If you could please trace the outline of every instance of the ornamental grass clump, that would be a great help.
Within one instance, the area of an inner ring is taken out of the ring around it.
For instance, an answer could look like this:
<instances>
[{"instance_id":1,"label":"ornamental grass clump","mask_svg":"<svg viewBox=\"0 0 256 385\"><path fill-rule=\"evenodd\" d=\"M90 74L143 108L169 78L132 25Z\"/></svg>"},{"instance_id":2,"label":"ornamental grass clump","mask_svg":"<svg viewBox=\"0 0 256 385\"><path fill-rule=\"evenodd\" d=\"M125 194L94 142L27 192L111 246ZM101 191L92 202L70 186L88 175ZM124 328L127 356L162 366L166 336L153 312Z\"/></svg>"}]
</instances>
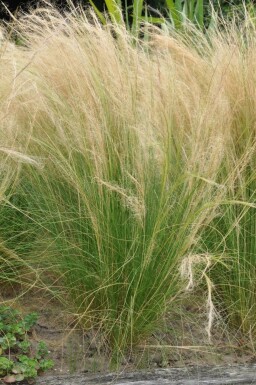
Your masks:
<instances>
[{"instance_id":1,"label":"ornamental grass clump","mask_svg":"<svg viewBox=\"0 0 256 385\"><path fill-rule=\"evenodd\" d=\"M253 193L245 193L249 184L253 190L253 160L254 92L249 79L254 79L252 59L255 53L253 33L239 43L235 30L213 33L208 37L195 28L193 34L169 36L152 27L148 42L137 40L122 26L110 24L101 25L94 14L76 13L61 16L53 9L38 9L29 15L25 15L13 26L16 36L21 36L24 45L13 47L13 72L1 81L13 95L5 101L4 117L6 130L0 131L5 144L3 152L19 171L3 207L6 227L1 226L2 239L36 275L37 284L47 286L79 319L85 328L99 330L104 342L117 358L155 330L162 316L188 284L180 275L181 262L189 256L206 256L212 264L198 263L202 267L208 288L208 308L213 308L212 298L229 311L229 290L237 298L243 283L238 272L241 266L253 282L252 258L249 264L237 263L237 250L245 236L235 237L237 229L233 224L248 225L247 217L253 218ZM15 240L10 235L16 214L19 219L21 237ZM214 317L210 312L207 332L210 337ZM227 269L233 272L220 281L221 273ZM246 249L238 256L245 261ZM251 238L250 254L255 249ZM226 242L232 233L232 241Z\"/></svg>"},{"instance_id":2,"label":"ornamental grass clump","mask_svg":"<svg viewBox=\"0 0 256 385\"><path fill-rule=\"evenodd\" d=\"M26 200L26 208L15 207L34 223L32 240L33 246L25 258L31 265L51 272L56 290L60 289L67 306L78 316L85 327L100 329L107 345L116 352L131 347L150 333L183 286L179 276L179 266L182 259L194 245L201 228L214 214L214 197L222 192L222 187L214 182L221 163L225 138L214 131L215 123L212 111L219 110L218 124L226 125L226 106L209 93L209 79L213 70L198 53L172 38L167 38L171 47L154 50L153 45L131 44L135 39L123 28L111 25L101 26L94 16L90 23L85 15L62 17L53 10L39 10L19 21L16 33L21 33L25 48L21 49L20 60L23 68L18 77L21 87L20 93L11 102L9 111L15 113L19 130L16 140L26 154L42 161L43 167L39 168L27 162L22 165L22 176L19 182L19 192ZM155 33L155 40L165 38Z\"/></svg>"}]
</instances>

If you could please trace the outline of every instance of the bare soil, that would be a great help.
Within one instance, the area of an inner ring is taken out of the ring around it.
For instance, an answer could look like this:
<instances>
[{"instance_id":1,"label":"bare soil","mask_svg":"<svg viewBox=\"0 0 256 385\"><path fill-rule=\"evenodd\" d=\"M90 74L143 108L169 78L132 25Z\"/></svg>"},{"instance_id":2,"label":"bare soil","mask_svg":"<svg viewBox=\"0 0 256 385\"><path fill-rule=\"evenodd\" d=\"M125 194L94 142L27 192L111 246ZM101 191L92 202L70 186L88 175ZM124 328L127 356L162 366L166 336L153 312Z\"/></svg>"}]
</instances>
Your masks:
<instances>
[{"instance_id":1,"label":"bare soil","mask_svg":"<svg viewBox=\"0 0 256 385\"><path fill-rule=\"evenodd\" d=\"M210 342L206 331L207 319L201 300L195 297L183 301L175 311L170 310L161 326L161 329L153 334L138 347L134 351L129 357L124 357L120 369L121 373L128 373L140 370L156 370L161 369L199 367L223 365L239 365L252 364L256 362L256 355L250 339L243 336L237 331L229 332L221 320L217 320L213 326ZM92 332L83 331L76 322L74 315L67 312L60 304L31 293L15 301L15 306L25 314L35 311L39 314L39 318L31 336L32 340L37 341L42 340L46 342L50 352L50 356L55 362L54 368L46 373L47 376L56 375L54 376L82 373L88 375L110 373L113 369L109 357L102 347L100 336ZM12 296L5 296L4 300L13 305Z\"/></svg>"}]
</instances>

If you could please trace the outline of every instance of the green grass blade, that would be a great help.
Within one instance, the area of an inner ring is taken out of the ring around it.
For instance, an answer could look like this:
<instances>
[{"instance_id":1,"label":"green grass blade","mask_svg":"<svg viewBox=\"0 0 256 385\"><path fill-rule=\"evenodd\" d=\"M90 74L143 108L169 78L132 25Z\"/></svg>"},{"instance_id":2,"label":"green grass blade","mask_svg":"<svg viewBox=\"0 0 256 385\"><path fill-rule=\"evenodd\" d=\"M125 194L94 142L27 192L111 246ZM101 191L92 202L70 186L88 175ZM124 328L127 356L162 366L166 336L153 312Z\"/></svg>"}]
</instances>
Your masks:
<instances>
[{"instance_id":1,"label":"green grass blade","mask_svg":"<svg viewBox=\"0 0 256 385\"><path fill-rule=\"evenodd\" d=\"M186 17L192 22L194 21L195 13L195 8L196 0L190 0L188 1L186 0L187 5L188 9L187 7L187 13Z\"/></svg>"},{"instance_id":2,"label":"green grass blade","mask_svg":"<svg viewBox=\"0 0 256 385\"><path fill-rule=\"evenodd\" d=\"M93 1L94 0L89 0L90 3L99 19L102 23L104 25L105 25L107 21L106 20L106 19L103 14L96 6Z\"/></svg>"},{"instance_id":3,"label":"green grass blade","mask_svg":"<svg viewBox=\"0 0 256 385\"><path fill-rule=\"evenodd\" d=\"M197 0L197 3L195 9L195 13L194 18L196 22L200 28L203 28L204 24L204 9L203 0Z\"/></svg>"},{"instance_id":4,"label":"green grass blade","mask_svg":"<svg viewBox=\"0 0 256 385\"><path fill-rule=\"evenodd\" d=\"M113 23L122 24L123 24L122 10L121 1L119 0L105 0L106 5L111 19Z\"/></svg>"},{"instance_id":5,"label":"green grass blade","mask_svg":"<svg viewBox=\"0 0 256 385\"><path fill-rule=\"evenodd\" d=\"M133 3L133 16L132 29L131 27L132 33L133 35L137 36L139 32L141 19L142 15L143 8L143 4L144 0L134 0Z\"/></svg>"},{"instance_id":6,"label":"green grass blade","mask_svg":"<svg viewBox=\"0 0 256 385\"><path fill-rule=\"evenodd\" d=\"M176 29L180 29L182 22L182 18L181 9L182 9L181 5L181 1L179 0L176 2L173 1L175 0L166 0L166 5L169 12L169 16L172 21L175 28Z\"/></svg>"},{"instance_id":7,"label":"green grass blade","mask_svg":"<svg viewBox=\"0 0 256 385\"><path fill-rule=\"evenodd\" d=\"M141 16L140 19L142 21L153 24L163 24L167 21L163 18L158 17L146 16Z\"/></svg>"}]
</instances>

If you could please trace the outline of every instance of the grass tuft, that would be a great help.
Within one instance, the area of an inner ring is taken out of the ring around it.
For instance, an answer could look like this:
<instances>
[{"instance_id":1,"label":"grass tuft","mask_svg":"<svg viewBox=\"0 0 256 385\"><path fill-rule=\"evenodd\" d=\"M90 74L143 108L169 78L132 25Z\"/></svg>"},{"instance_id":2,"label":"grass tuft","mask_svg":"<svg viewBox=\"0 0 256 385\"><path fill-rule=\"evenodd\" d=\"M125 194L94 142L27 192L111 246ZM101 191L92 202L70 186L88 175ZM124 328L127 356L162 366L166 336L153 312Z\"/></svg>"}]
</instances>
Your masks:
<instances>
[{"instance_id":1,"label":"grass tuft","mask_svg":"<svg viewBox=\"0 0 256 385\"><path fill-rule=\"evenodd\" d=\"M242 32L233 27L228 32L216 30L207 36L194 27L193 34L170 36L152 28L148 41L134 43L134 37L121 25L101 25L93 14L79 13L62 16L51 8L38 10L21 18L14 27L15 34L22 37L23 45L4 50L0 60L6 75L0 78L5 94L0 101L3 145L0 150L1 164L1 236L4 246L36 274L40 285L45 285L77 315L85 328L98 329L117 360L127 350L131 349L153 331L164 313L189 284L181 278L179 268L188 256L200 256L198 265L206 279L209 311L208 335L213 321L213 293L218 307L225 306L226 314L246 330L254 331L255 281L255 200L254 166L255 146L255 31L252 25ZM210 267L200 259L206 254L215 260ZM6 62L11 57L13 67L7 67ZM3 252L2 261L7 261L7 254Z\"/></svg>"}]
</instances>

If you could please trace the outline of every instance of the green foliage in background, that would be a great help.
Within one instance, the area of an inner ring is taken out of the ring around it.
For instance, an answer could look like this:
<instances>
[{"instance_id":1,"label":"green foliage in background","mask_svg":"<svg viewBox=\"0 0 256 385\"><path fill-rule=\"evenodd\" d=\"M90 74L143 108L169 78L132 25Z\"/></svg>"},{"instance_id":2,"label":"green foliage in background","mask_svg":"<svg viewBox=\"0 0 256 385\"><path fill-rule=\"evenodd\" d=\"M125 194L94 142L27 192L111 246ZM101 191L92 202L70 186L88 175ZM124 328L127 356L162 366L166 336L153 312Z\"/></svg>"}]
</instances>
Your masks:
<instances>
[{"instance_id":1,"label":"green foliage in background","mask_svg":"<svg viewBox=\"0 0 256 385\"><path fill-rule=\"evenodd\" d=\"M232 0L228 1L220 0L215 0L211 1L207 0L164 0L156 1L147 5L144 0L134 0L132 5L123 7L121 0L105 0L106 9L112 22L119 24L125 24L127 28L131 30L133 34L138 35L141 23L146 22L159 25L170 24L176 30L182 30L189 22L202 29L207 28L215 22L214 17L218 16L225 19L232 19L234 15L244 19L245 10L253 13L255 6L251 0ZM100 12L92 0L88 0L103 24L107 23L106 15ZM132 22L128 21L130 16Z\"/></svg>"},{"instance_id":2,"label":"green foliage in background","mask_svg":"<svg viewBox=\"0 0 256 385\"><path fill-rule=\"evenodd\" d=\"M166 0L166 5L168 12L168 17L171 21L175 29L180 29L185 23L189 21L189 22L193 23L203 29L204 21L204 11L203 0L184 0L186 1L178 0Z\"/></svg>"},{"instance_id":3,"label":"green foliage in background","mask_svg":"<svg viewBox=\"0 0 256 385\"><path fill-rule=\"evenodd\" d=\"M105 0L107 11L112 22L119 24L123 24L124 20L122 16L122 11L125 16L126 23L126 27L131 30L132 33L137 35L139 31L141 22L149 22L155 24L162 24L166 22L166 19L170 21L172 25L175 29L180 29L185 23L189 22L193 23L203 29L204 21L204 7L203 0L165 0L165 2L160 2L155 4L156 8L152 7L153 6L148 7L143 0L134 0L132 6L122 9L122 5L121 0ZM106 16L101 12L99 10L94 3L93 0L89 0L89 1L102 23L106 25L107 21ZM129 15L131 15L132 23L129 23Z\"/></svg>"}]
</instances>

